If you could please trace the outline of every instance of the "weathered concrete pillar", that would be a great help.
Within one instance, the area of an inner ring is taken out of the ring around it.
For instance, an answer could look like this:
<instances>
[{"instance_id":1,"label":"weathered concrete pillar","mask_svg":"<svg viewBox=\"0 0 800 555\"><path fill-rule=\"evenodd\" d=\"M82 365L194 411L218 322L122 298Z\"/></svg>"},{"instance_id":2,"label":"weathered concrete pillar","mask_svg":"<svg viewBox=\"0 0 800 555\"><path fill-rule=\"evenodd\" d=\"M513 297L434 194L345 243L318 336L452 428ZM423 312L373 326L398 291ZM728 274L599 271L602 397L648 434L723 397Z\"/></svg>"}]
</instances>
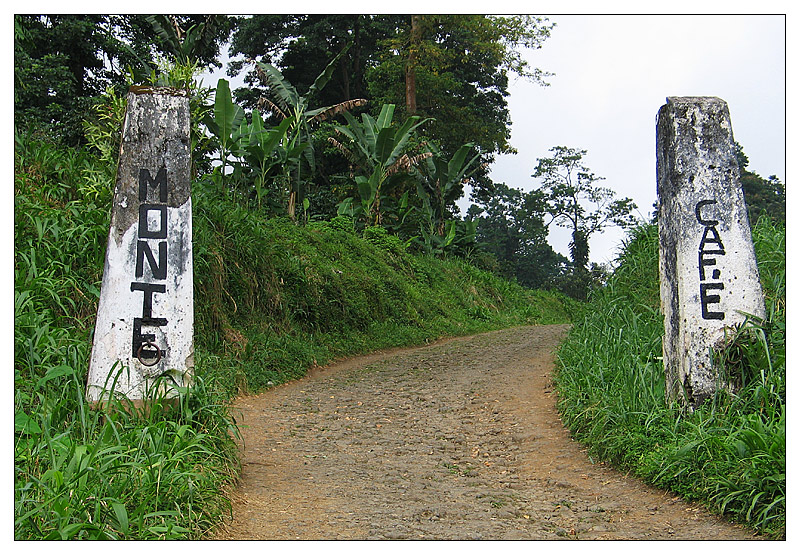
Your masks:
<instances>
[{"instance_id":1,"label":"weathered concrete pillar","mask_svg":"<svg viewBox=\"0 0 800 555\"><path fill-rule=\"evenodd\" d=\"M668 399L676 399L692 410L714 395L718 389L731 387L712 363L712 351L725 343L726 331L744 323L747 314L765 318L764 301L755 258L747 212L742 192L729 112L726 102L714 97L670 97L657 115L657 185L659 204L658 214L660 247L661 303L665 324L663 351Z\"/></svg>"},{"instance_id":2,"label":"weathered concrete pillar","mask_svg":"<svg viewBox=\"0 0 800 555\"><path fill-rule=\"evenodd\" d=\"M188 98L182 91L136 87L129 94L123 132L102 286L89 369L87 397L90 402L104 401L112 394L138 403L154 395L171 395L171 384L190 385L193 371L193 277L190 163L190 115Z\"/></svg>"}]
</instances>

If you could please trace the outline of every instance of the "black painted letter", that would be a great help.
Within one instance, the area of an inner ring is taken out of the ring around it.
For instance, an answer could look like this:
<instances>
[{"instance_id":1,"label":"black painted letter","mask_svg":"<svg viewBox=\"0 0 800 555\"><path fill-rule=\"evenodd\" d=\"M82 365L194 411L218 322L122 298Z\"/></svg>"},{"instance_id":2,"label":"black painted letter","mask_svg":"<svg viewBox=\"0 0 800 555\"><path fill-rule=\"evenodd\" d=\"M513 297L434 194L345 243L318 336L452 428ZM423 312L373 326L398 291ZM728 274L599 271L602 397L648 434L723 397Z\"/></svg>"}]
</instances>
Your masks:
<instances>
[{"instance_id":1,"label":"black painted letter","mask_svg":"<svg viewBox=\"0 0 800 555\"><path fill-rule=\"evenodd\" d=\"M695 209L695 214L698 222L705 226L715 226L720 222L717 220L704 220L701 214L701 209L703 206L715 204L718 202L715 200L702 200L696 204Z\"/></svg>"},{"instance_id":2,"label":"black painted letter","mask_svg":"<svg viewBox=\"0 0 800 555\"><path fill-rule=\"evenodd\" d=\"M167 239L167 205L149 204L142 203L139 209L139 238L163 239ZM159 229L155 230L149 230L148 215L150 211L159 211L160 220Z\"/></svg>"},{"instance_id":3,"label":"black painted letter","mask_svg":"<svg viewBox=\"0 0 800 555\"><path fill-rule=\"evenodd\" d=\"M141 168L139 172L139 199L142 203L147 200L147 189L148 185L154 185L158 186L159 200L162 203L166 203L168 198L167 195L167 178L166 167L162 167L158 172L155 181L151 176L149 170L145 168Z\"/></svg>"},{"instance_id":4,"label":"black painted letter","mask_svg":"<svg viewBox=\"0 0 800 555\"><path fill-rule=\"evenodd\" d=\"M724 283L700 283L700 294L702 309L702 318L709 320L724 320L724 312L713 312L708 309L708 304L718 304L720 301L720 295L707 295L708 290L724 290Z\"/></svg>"},{"instance_id":5,"label":"black painted letter","mask_svg":"<svg viewBox=\"0 0 800 555\"><path fill-rule=\"evenodd\" d=\"M165 240L158 243L159 257L158 263L156 263L155 257L149 244L145 241L137 241L137 254L135 270L135 277L142 278L144 271L144 258L146 257L154 279L165 280L167 273L167 267L166 263L167 257L167 244Z\"/></svg>"}]
</instances>

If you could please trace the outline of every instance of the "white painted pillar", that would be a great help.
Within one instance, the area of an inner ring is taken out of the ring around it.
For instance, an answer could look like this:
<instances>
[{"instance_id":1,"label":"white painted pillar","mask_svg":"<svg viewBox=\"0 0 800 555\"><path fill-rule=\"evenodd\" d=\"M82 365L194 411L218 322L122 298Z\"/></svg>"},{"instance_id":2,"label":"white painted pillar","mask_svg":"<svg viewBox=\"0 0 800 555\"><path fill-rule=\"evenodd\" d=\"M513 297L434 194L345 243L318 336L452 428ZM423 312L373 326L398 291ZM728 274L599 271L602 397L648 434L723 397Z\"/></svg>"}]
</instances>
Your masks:
<instances>
[{"instance_id":1,"label":"white painted pillar","mask_svg":"<svg viewBox=\"0 0 800 555\"><path fill-rule=\"evenodd\" d=\"M744 322L747 314L765 318L764 300L757 269L748 217L741 186L730 117L727 105L723 100L712 97L670 97L657 115L657 184L659 204L658 216L660 247L661 302L665 322L663 350L668 399L677 400L692 410L714 395L718 389L731 387L712 362L712 350L722 348L728 331Z\"/></svg>"},{"instance_id":2,"label":"white painted pillar","mask_svg":"<svg viewBox=\"0 0 800 555\"><path fill-rule=\"evenodd\" d=\"M193 280L190 160L190 114L188 97L180 90L131 87L123 131L106 258L89 371L87 397L90 402L106 400L111 394L137 402L158 395L173 396L172 385L190 386L193 372Z\"/></svg>"}]
</instances>

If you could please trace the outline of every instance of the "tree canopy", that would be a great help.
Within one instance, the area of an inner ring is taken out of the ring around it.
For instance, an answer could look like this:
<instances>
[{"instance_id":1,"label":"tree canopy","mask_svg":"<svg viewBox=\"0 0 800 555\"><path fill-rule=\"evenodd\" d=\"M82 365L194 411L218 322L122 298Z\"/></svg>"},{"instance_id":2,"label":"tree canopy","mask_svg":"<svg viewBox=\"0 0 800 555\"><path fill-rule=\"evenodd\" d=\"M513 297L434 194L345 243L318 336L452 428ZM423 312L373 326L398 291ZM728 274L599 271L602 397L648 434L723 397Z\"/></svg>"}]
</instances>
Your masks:
<instances>
[{"instance_id":1,"label":"tree canopy","mask_svg":"<svg viewBox=\"0 0 800 555\"><path fill-rule=\"evenodd\" d=\"M547 205L545 195L540 191L524 192L501 183L495 185L495 194L487 201L470 206L467 216L476 220L476 239L480 247L496 257L501 274L510 279L516 279L520 284L533 288L553 287L558 277L564 273L568 261L553 250L547 242L548 231L545 222L547 215Z\"/></svg>"},{"instance_id":2,"label":"tree canopy","mask_svg":"<svg viewBox=\"0 0 800 555\"><path fill-rule=\"evenodd\" d=\"M83 142L81 122L93 105L108 87L121 86L142 78L158 68L157 56L174 55L175 44L170 42L168 36L157 32L145 15L14 15L14 85L15 123L43 128L73 145ZM206 32L204 41L198 41L193 56L201 66L221 65L217 60L220 46L230 34L230 21L223 16L149 16L163 18L162 25L182 40L190 29L202 25Z\"/></svg>"},{"instance_id":3,"label":"tree canopy","mask_svg":"<svg viewBox=\"0 0 800 555\"><path fill-rule=\"evenodd\" d=\"M228 70L229 75L237 75L245 70L248 87L236 91L237 98L245 105L254 105L260 95L265 93L266 84L262 82L254 65L255 60L278 67L285 78L300 90L307 90L331 60L350 43L350 49L339 61L328 86L319 94L319 104L330 105L367 96L367 89L364 77L365 68L374 65L378 50L378 42L390 36L394 27L393 16L347 15L263 15L236 18L236 27L231 39L230 57L243 56L244 60L231 61Z\"/></svg>"},{"instance_id":4,"label":"tree canopy","mask_svg":"<svg viewBox=\"0 0 800 555\"><path fill-rule=\"evenodd\" d=\"M748 214L751 225L755 223L761 215L765 214L774 221L785 225L786 217L786 195L785 186L776 175L772 175L765 179L755 173L748 170L749 160L740 144L735 142L735 149L740 171L740 177L746 204L748 208Z\"/></svg>"},{"instance_id":5,"label":"tree canopy","mask_svg":"<svg viewBox=\"0 0 800 555\"><path fill-rule=\"evenodd\" d=\"M475 151L480 154L483 169L474 175L473 193L476 199L486 200L491 193L492 183L488 176L488 168L496 154L515 152L509 143L511 121L507 103L509 75L516 74L544 85L547 73L529 66L520 53L520 48L540 48L549 35L553 26L544 19L525 16L497 17L478 15L409 15L399 22L394 34L380 43L379 64L367 70L369 97L379 103L393 103L404 107L406 114L432 118L424 133L436 140L443 152L451 156L467 140L474 144Z\"/></svg>"},{"instance_id":6,"label":"tree canopy","mask_svg":"<svg viewBox=\"0 0 800 555\"><path fill-rule=\"evenodd\" d=\"M549 222L572 230L571 254L573 285L577 296L585 297L590 279L588 267L589 259L589 240L592 235L609 226L615 225L625 228L635 224L636 220L632 213L637 208L631 198L617 199L614 190L598 185L605 178L595 175L582 161L588 151L564 146L555 146L550 149L552 156L548 158L539 158L532 177L541 180L541 192L545 195L548 212L551 218Z\"/></svg>"},{"instance_id":7,"label":"tree canopy","mask_svg":"<svg viewBox=\"0 0 800 555\"><path fill-rule=\"evenodd\" d=\"M487 199L492 187L487 168L497 153L515 152L510 143L510 116L507 103L509 75L514 74L544 85L548 73L530 66L521 52L522 48L540 49L554 27L546 19L527 16L498 17L479 15L259 15L240 19L232 38L231 55L243 55L245 59L231 63L229 73L236 74L255 61L267 61L280 69L285 78L299 88L309 86L330 60L349 43L351 49L340 61L329 85L319 97L320 104L332 104L358 98L368 98L372 115L376 117L384 104L396 105L400 115L430 118L421 133L447 156L453 156L465 142L473 143L474 153L481 155L481 168L472 177L476 196ZM258 98L264 95L266 85L250 66L245 78L250 88L237 91L236 97L246 105L254 106ZM413 78L413 94L408 91Z\"/></svg>"}]
</instances>

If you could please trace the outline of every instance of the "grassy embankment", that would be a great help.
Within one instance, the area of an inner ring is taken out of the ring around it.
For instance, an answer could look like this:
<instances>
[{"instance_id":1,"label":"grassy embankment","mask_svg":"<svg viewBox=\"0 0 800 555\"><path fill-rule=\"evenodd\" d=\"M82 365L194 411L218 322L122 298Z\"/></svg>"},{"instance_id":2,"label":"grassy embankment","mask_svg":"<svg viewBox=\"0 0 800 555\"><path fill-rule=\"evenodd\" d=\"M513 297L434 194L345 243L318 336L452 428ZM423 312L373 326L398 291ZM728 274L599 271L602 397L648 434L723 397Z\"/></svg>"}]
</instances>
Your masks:
<instances>
[{"instance_id":1,"label":"grassy embankment","mask_svg":"<svg viewBox=\"0 0 800 555\"><path fill-rule=\"evenodd\" d=\"M206 195L197 185L194 200L196 387L181 393L179 407L158 406L148 415L130 415L123 411L101 412L84 403L84 389L110 216L110 171L90 155L19 136L15 146L14 299L15 537L19 539L122 538L126 539L197 538L219 521L229 505L223 493L239 471L228 402L235 393L259 390L303 375L310 365L385 347L418 344L441 336L466 334L522 324L567 322L573 305L560 295L526 290L457 260L410 254L397 240L375 229L357 237L343 220L300 227L283 220L268 220L231 201Z\"/></svg>"},{"instance_id":2,"label":"grassy embankment","mask_svg":"<svg viewBox=\"0 0 800 555\"><path fill-rule=\"evenodd\" d=\"M663 365L660 360L663 319L659 310L658 239L656 226L647 226L633 232L620 258L620 264L606 288L593 296L583 317L578 318L559 354L557 385L560 395L559 408L574 437L590 447L590 454L630 471L649 482L675 492L688 499L702 501L715 511L726 513L770 537L785 537L786 485L785 238L785 228L777 228L765 217L752 229L760 275L766 297L767 319L733 335L729 349L717 356L732 379L743 386L735 396L721 395L690 415L665 404Z\"/></svg>"},{"instance_id":3,"label":"grassy embankment","mask_svg":"<svg viewBox=\"0 0 800 555\"><path fill-rule=\"evenodd\" d=\"M353 232L348 220L340 218L299 227L286 220L265 220L236 205L204 201L195 211L195 228L203 239L196 244L197 296L206 301L198 308L197 336L201 338L208 365L231 388L256 389L303 375L310 365L327 363L335 358L395 346L421 344L439 337L462 335L523 324L567 322L574 303L558 294L527 290L472 266L461 259L409 254L401 242L380 228L367 229L363 237Z\"/></svg>"}]
</instances>

